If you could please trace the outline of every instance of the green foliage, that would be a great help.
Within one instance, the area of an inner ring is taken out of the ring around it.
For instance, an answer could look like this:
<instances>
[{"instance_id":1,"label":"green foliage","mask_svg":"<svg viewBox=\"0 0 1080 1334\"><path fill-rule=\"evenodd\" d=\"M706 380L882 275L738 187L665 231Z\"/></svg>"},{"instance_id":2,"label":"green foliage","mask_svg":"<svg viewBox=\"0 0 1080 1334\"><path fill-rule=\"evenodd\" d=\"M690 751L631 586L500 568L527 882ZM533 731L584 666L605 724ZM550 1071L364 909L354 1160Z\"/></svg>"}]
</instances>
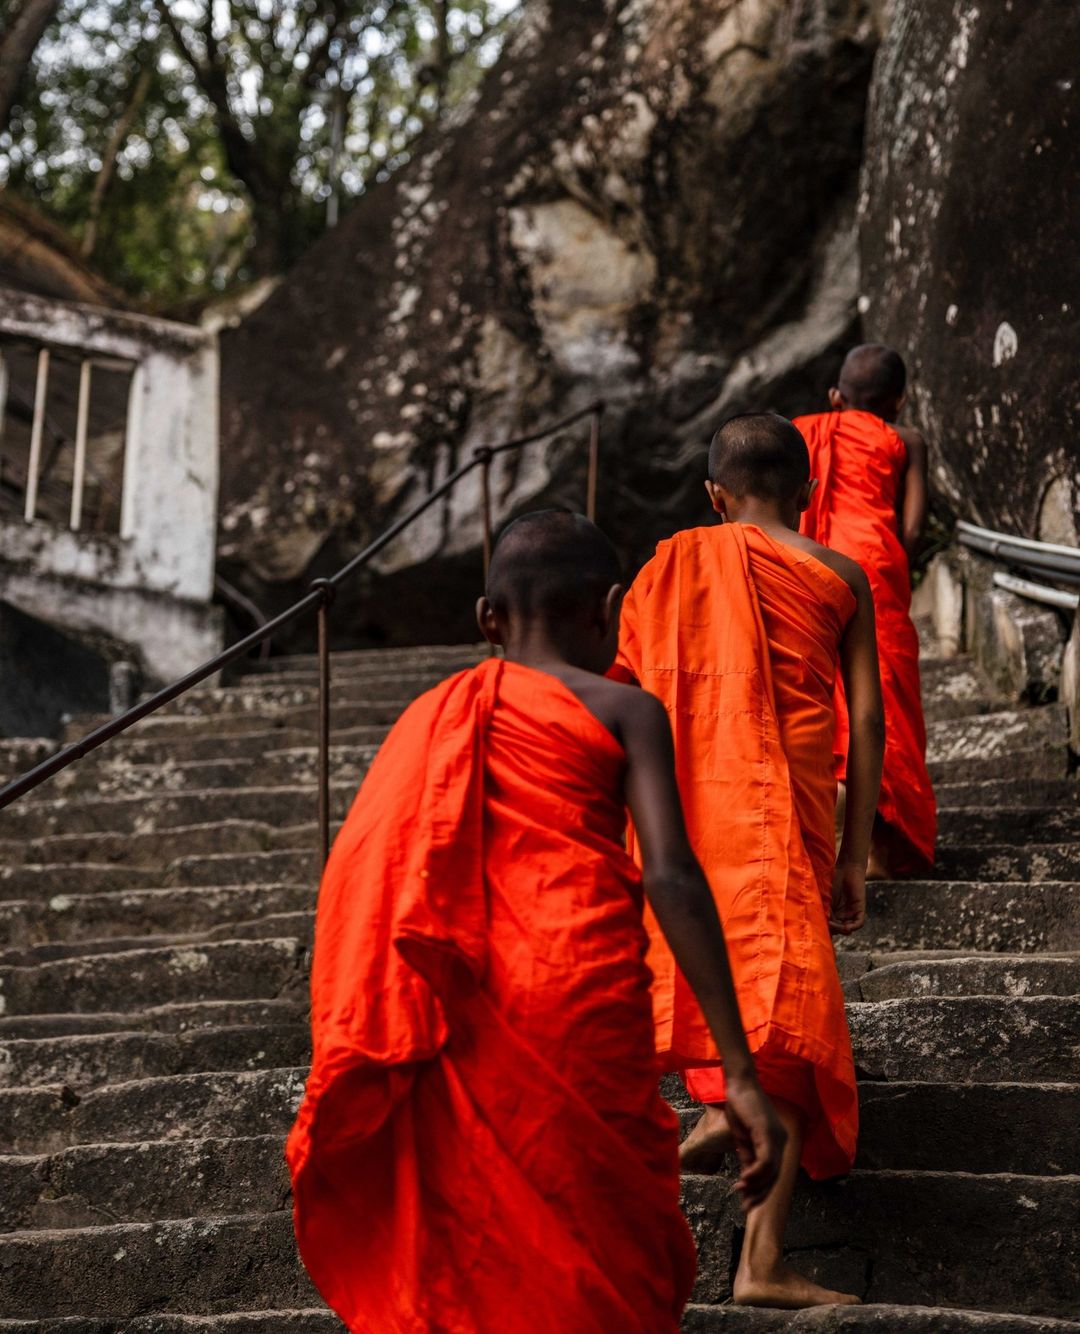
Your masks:
<instances>
[{"instance_id":1,"label":"green foliage","mask_svg":"<svg viewBox=\"0 0 1080 1334\"><path fill-rule=\"evenodd\" d=\"M342 210L371 183L404 161L416 139L471 92L484 68L494 59L517 0L113 0L64 0L56 21L40 42L6 134L0 136L0 180L85 240L95 208L91 261L111 282L157 310L187 307L287 267L327 225L328 199L336 190Z\"/></svg>"}]
</instances>

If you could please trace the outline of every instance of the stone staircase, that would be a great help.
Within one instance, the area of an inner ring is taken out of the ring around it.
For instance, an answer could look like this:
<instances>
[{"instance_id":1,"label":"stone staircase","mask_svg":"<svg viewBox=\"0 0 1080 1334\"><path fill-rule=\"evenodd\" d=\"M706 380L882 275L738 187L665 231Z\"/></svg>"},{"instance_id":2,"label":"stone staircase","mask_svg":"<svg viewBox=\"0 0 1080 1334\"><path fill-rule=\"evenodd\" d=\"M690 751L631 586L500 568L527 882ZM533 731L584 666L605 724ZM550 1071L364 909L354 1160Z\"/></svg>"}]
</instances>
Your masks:
<instances>
[{"instance_id":1,"label":"stone staircase","mask_svg":"<svg viewBox=\"0 0 1080 1334\"><path fill-rule=\"evenodd\" d=\"M317 877L314 777L315 675L310 659L282 659L228 687L189 695L0 814L0 1331L285 1334L340 1329L306 1279L293 1245L282 1140L301 1096L308 1048L305 972ZM858 1167L845 1181L801 1190L790 1238L798 1265L824 1282L860 1291L871 1306L790 1314L724 1307L741 1229L725 1179L687 1177L685 1203L699 1240L702 1275L684 1328L695 1333L789 1330L1080 1331L1080 1197L1080 802L1067 772L1064 719L1056 706L1014 712L995 702L968 663L926 660L924 672L934 771L942 807L942 852L935 880L875 887L869 925L841 956L861 1084L863 1130ZM333 802L340 816L382 736L407 699L480 654L473 647L343 654L335 656ZM0 764L13 774L49 751L48 742L0 742Z\"/></svg>"}]
</instances>

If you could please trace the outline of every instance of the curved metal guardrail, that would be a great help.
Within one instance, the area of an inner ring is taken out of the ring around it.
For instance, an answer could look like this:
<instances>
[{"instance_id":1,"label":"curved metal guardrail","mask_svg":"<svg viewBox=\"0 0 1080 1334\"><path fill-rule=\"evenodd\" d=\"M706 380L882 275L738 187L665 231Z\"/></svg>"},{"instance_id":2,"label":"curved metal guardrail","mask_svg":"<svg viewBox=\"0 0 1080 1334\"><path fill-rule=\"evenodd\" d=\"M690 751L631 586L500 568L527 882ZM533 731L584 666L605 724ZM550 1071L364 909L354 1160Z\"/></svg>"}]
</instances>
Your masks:
<instances>
[{"instance_id":1,"label":"curved metal guardrail","mask_svg":"<svg viewBox=\"0 0 1080 1334\"><path fill-rule=\"evenodd\" d=\"M980 553L1028 570L1050 576L1065 582L1080 585L1080 549L1072 547L1003 534L965 521L959 521L956 526L957 538L961 544Z\"/></svg>"},{"instance_id":2,"label":"curved metal guardrail","mask_svg":"<svg viewBox=\"0 0 1080 1334\"><path fill-rule=\"evenodd\" d=\"M93 751L263 643L281 629L313 610L317 615L319 678L318 738L318 818L320 851L325 862L330 842L329 782L330 684L329 611L338 587L369 562L402 532L478 467L481 471L483 514L483 549L485 578L490 560L493 539L490 470L494 457L549 438L585 419L589 419L586 514L595 519L599 466L600 423L606 404L597 401L537 431L492 445L475 447L470 458L332 576L314 580L303 598L188 674L116 716L0 788L0 810Z\"/></svg>"}]
</instances>

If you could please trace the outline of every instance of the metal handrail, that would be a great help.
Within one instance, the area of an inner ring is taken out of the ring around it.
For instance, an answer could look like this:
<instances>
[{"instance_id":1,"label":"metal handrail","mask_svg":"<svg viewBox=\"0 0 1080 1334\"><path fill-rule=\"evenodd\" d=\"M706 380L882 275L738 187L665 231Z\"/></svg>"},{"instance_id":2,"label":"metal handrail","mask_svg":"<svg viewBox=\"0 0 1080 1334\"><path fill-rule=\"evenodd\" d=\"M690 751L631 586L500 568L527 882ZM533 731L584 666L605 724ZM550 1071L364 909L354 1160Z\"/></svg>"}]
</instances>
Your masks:
<instances>
[{"instance_id":1,"label":"metal handrail","mask_svg":"<svg viewBox=\"0 0 1080 1334\"><path fill-rule=\"evenodd\" d=\"M956 525L957 537L961 544L988 556L1056 576L1067 581L1080 581L1080 549L1059 544L1043 542L1001 533L961 520Z\"/></svg>"},{"instance_id":2,"label":"metal handrail","mask_svg":"<svg viewBox=\"0 0 1080 1334\"><path fill-rule=\"evenodd\" d=\"M329 852L329 781L330 685L329 611L339 586L477 468L481 468L484 536L484 569L486 578L492 547L492 511L490 489L490 467L494 456L546 439L588 417L591 421L588 460L586 514L595 520L599 451L599 426L606 404L599 400L535 432L492 446L477 446L470 457L405 514L331 576L314 580L304 597L208 661L121 714L115 716L33 768L0 787L0 810L214 674L313 609L317 615L319 678L318 737L318 816L320 849L324 863Z\"/></svg>"}]
</instances>

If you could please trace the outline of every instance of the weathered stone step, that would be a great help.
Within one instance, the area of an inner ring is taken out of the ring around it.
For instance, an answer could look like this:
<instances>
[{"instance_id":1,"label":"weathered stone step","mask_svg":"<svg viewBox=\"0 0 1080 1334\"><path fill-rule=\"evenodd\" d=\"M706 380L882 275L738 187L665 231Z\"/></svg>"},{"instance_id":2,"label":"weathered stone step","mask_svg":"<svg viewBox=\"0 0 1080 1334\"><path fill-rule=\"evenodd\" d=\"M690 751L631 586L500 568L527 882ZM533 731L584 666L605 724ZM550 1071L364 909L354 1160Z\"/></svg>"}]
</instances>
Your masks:
<instances>
[{"instance_id":1,"label":"weathered stone step","mask_svg":"<svg viewBox=\"0 0 1080 1334\"><path fill-rule=\"evenodd\" d=\"M1045 1176L1080 1174L1080 1138L1074 1133L1080 1106L1080 1086L1068 1083L959 1083L960 1074L953 1083L912 1081L887 1083L863 1080L859 1084L860 1127L856 1164L857 1168L921 1171L952 1171L982 1174L1012 1173ZM689 1097L679 1076L665 1076L661 1090L678 1113L684 1135L693 1125L703 1110Z\"/></svg>"},{"instance_id":2,"label":"weathered stone step","mask_svg":"<svg viewBox=\"0 0 1080 1334\"><path fill-rule=\"evenodd\" d=\"M199 1029L177 1034L143 1032L71 1035L52 1038L6 1039L0 1045L0 1087L19 1088L62 1085L77 1092L123 1081L210 1071L248 1070L298 1065L310 1058L310 1033L306 1024L286 1024Z\"/></svg>"},{"instance_id":3,"label":"weathered stone step","mask_svg":"<svg viewBox=\"0 0 1080 1334\"><path fill-rule=\"evenodd\" d=\"M300 707L313 706L318 700L317 682L289 682L269 677L250 679L231 687L191 691L156 711L156 717L228 717L234 715L260 714L268 718ZM446 674L435 672L418 673L405 671L398 673L371 674L359 679L351 679L343 674L331 678L330 695L332 709L342 705L390 702L399 708L440 682Z\"/></svg>"},{"instance_id":4,"label":"weathered stone step","mask_svg":"<svg viewBox=\"0 0 1080 1334\"><path fill-rule=\"evenodd\" d=\"M71 836L88 833L152 833L181 826L205 825L221 820L256 822L282 827L311 817L316 799L315 787L272 787L263 786L159 793L152 795L109 797L78 793L52 801L16 805L0 814L0 838L7 842L18 838L39 839L53 835ZM355 795L358 783L352 781L331 786L331 809L336 819L342 819Z\"/></svg>"},{"instance_id":5,"label":"weathered stone step","mask_svg":"<svg viewBox=\"0 0 1080 1334\"><path fill-rule=\"evenodd\" d=\"M1080 842L1066 843L1030 843L1026 845L1000 842L980 844L957 843L938 847L935 874L946 880L982 882L1070 882L1080 879Z\"/></svg>"},{"instance_id":6,"label":"weathered stone step","mask_svg":"<svg viewBox=\"0 0 1080 1334\"><path fill-rule=\"evenodd\" d=\"M935 789L939 811L963 807L1003 808L1014 807L1074 808L1080 800L1080 785L1074 779L1018 777L1009 776L988 780L940 784Z\"/></svg>"},{"instance_id":7,"label":"weathered stone step","mask_svg":"<svg viewBox=\"0 0 1080 1334\"><path fill-rule=\"evenodd\" d=\"M928 770L935 786L965 782L991 781L1001 778L1004 765L999 755L984 756L959 756L945 760L928 760ZM1007 763L1008 774L1013 778L1046 779L1065 779L1068 773L1068 754L1065 746L1049 748L1041 747L1009 751Z\"/></svg>"},{"instance_id":8,"label":"weathered stone step","mask_svg":"<svg viewBox=\"0 0 1080 1334\"><path fill-rule=\"evenodd\" d=\"M275 727L285 730L300 730L310 740L316 736L319 708L314 703L276 710L268 709L256 712L221 715L199 713L187 714L168 714L156 712L133 726L127 734L134 738L152 738L170 749L176 738L242 733L263 733ZM336 741L338 729L390 727L411 699L400 697L381 701L358 701L336 704L331 711ZM108 715L81 715L70 720L64 727L64 740L73 742L108 720Z\"/></svg>"},{"instance_id":9,"label":"weathered stone step","mask_svg":"<svg viewBox=\"0 0 1080 1334\"><path fill-rule=\"evenodd\" d=\"M294 939L232 941L90 956L27 967L0 967L0 991L6 1015L55 1013L59 998L67 1010L117 1010L175 1002L278 997L305 986L303 945Z\"/></svg>"},{"instance_id":10,"label":"weathered stone step","mask_svg":"<svg viewBox=\"0 0 1080 1334\"><path fill-rule=\"evenodd\" d=\"M0 901L20 899L25 896L35 898L60 892L66 887L76 892L111 891L140 886L145 880L145 874L138 869L103 863L81 863L75 861L68 863L0 864Z\"/></svg>"},{"instance_id":11,"label":"weathered stone step","mask_svg":"<svg viewBox=\"0 0 1080 1334\"><path fill-rule=\"evenodd\" d=\"M205 933L229 929L231 924L309 910L314 907L317 887L313 880L298 884L257 883L242 885L108 891L86 894L54 894L44 899L0 900L0 949L37 950L43 958L51 949L57 958L90 941L101 951L106 951L110 937L123 938L139 930L148 935L163 933Z\"/></svg>"},{"instance_id":12,"label":"weathered stone step","mask_svg":"<svg viewBox=\"0 0 1080 1334\"><path fill-rule=\"evenodd\" d=\"M289 1206L290 1189L280 1135L78 1146L47 1157L0 1157L0 1231L81 1228L121 1222L144 1222L188 1218L195 1206L201 1219L245 1213L273 1213Z\"/></svg>"},{"instance_id":13,"label":"weathered stone step","mask_svg":"<svg viewBox=\"0 0 1080 1334\"><path fill-rule=\"evenodd\" d=\"M822 1334L873 1331L877 1334L986 1334L1076 1334L1080 1327L1077 1322L1049 1317L1031 1317L939 1307L886 1305L876 1303L853 1307L825 1307L794 1311L742 1307L692 1304L686 1309L681 1326L681 1334L784 1334L788 1331Z\"/></svg>"},{"instance_id":14,"label":"weathered stone step","mask_svg":"<svg viewBox=\"0 0 1080 1334\"><path fill-rule=\"evenodd\" d=\"M1009 755L1013 752L1039 748L1064 750L1068 734L1066 716L1062 705L1051 705L1038 708L1011 710L980 716L928 723L928 758L935 761L970 757L984 759Z\"/></svg>"},{"instance_id":15,"label":"weathered stone step","mask_svg":"<svg viewBox=\"0 0 1080 1334\"><path fill-rule=\"evenodd\" d=\"M304 846L256 851L229 851L213 854L180 857L171 863L165 876L166 884L178 886L206 886L274 882L306 883L317 886L320 876L319 855L312 839Z\"/></svg>"},{"instance_id":16,"label":"weathered stone step","mask_svg":"<svg viewBox=\"0 0 1080 1334\"><path fill-rule=\"evenodd\" d=\"M490 655L488 645L481 643L411 646L400 647L336 651L331 654L331 669L334 674L349 672L360 677L370 672L381 674L391 670L441 671L448 675L455 670L474 665ZM318 676L318 660L315 653L303 655L284 655L266 660L253 660L245 664L239 675L240 680L302 676Z\"/></svg>"},{"instance_id":17,"label":"weathered stone step","mask_svg":"<svg viewBox=\"0 0 1080 1334\"><path fill-rule=\"evenodd\" d=\"M98 863L118 862L129 868L140 868L144 873L136 878L146 883L145 870L152 867L162 869L182 856L201 855L220 852L268 851L276 847L300 846L309 837L314 845L312 829L307 823L289 827L252 820L221 819L213 822L188 826L178 826L156 831L59 834L42 838L0 838L0 860L10 866L76 863L97 859ZM0 882L0 890L9 883ZM301 820L304 812L296 811Z\"/></svg>"},{"instance_id":18,"label":"weathered stone step","mask_svg":"<svg viewBox=\"0 0 1080 1334\"><path fill-rule=\"evenodd\" d=\"M1080 948L1080 883L1053 881L1032 884L1013 880L994 881L913 881L869 883L867 924L856 935L838 944L841 951L928 950L948 949L1029 953L1039 950L1065 951Z\"/></svg>"},{"instance_id":19,"label":"weathered stone step","mask_svg":"<svg viewBox=\"0 0 1080 1334\"><path fill-rule=\"evenodd\" d=\"M1080 955L1036 956L1001 956L986 955L964 958L928 958L886 963L887 956L876 956L866 971L846 983L845 992L850 1000L881 1001L924 996L960 997L965 996L1080 996Z\"/></svg>"},{"instance_id":20,"label":"weathered stone step","mask_svg":"<svg viewBox=\"0 0 1080 1334\"><path fill-rule=\"evenodd\" d=\"M1080 998L1050 996L1046 997L941 997L850 1003L847 1008L857 1071L862 1079L949 1082L961 1074L966 1081L1080 1082L1080 1044L1076 1037L1080 1023Z\"/></svg>"},{"instance_id":21,"label":"weathered stone step","mask_svg":"<svg viewBox=\"0 0 1080 1334\"><path fill-rule=\"evenodd\" d=\"M283 1138L299 1106L307 1073L305 1065L238 1071L222 1071L129 1080L78 1095L63 1086L11 1089L0 1089L0 1142L9 1154L50 1154L72 1145L274 1134Z\"/></svg>"},{"instance_id":22,"label":"weathered stone step","mask_svg":"<svg viewBox=\"0 0 1080 1334\"><path fill-rule=\"evenodd\" d=\"M226 788L234 790L245 787L314 787L317 775L317 748L310 746L267 751L265 755L236 758L223 746L216 758L164 763L132 763L125 757L105 759L96 766L72 765L52 782L27 795L23 802L33 805L55 801L60 794L66 797L93 795L101 797L154 796L167 793ZM334 745L330 754L330 781L358 786L377 750L377 745L353 746Z\"/></svg>"},{"instance_id":23,"label":"weathered stone step","mask_svg":"<svg viewBox=\"0 0 1080 1334\"><path fill-rule=\"evenodd\" d=\"M203 734L187 734L170 738L166 747L159 739L141 737L136 729L114 739L85 760L77 762L40 789L42 793L62 790L66 775L82 770L91 773L96 764L157 764L166 766L188 762L250 759L261 762L265 756L295 749L314 749L317 738L316 731L274 726L267 721L262 729L234 732L231 725ZM379 746L389 730L389 724L348 728L333 719L332 751Z\"/></svg>"},{"instance_id":24,"label":"weathered stone step","mask_svg":"<svg viewBox=\"0 0 1080 1334\"><path fill-rule=\"evenodd\" d=\"M35 766L50 756L57 748L58 742L49 738L0 738L0 786Z\"/></svg>"},{"instance_id":25,"label":"weathered stone step","mask_svg":"<svg viewBox=\"0 0 1080 1334\"><path fill-rule=\"evenodd\" d=\"M131 1032L152 1032L175 1033L234 1026L257 1027L307 1024L309 1008L307 997L293 999L217 1000L144 1007L135 1012L103 1011L91 1013L55 1013L0 1017L0 1039L47 1038L81 1034Z\"/></svg>"},{"instance_id":26,"label":"weathered stone step","mask_svg":"<svg viewBox=\"0 0 1080 1334\"><path fill-rule=\"evenodd\" d=\"M0 966L34 967L41 963L132 951L138 952L176 946L192 947L210 943L291 938L309 947L313 939L315 912L311 908L293 912L266 914L235 921L225 920L216 926L199 932L183 932L169 931L147 936L133 937L117 936L95 939L61 941L0 950ZM312 902L313 891L305 892L305 902Z\"/></svg>"},{"instance_id":27,"label":"weathered stone step","mask_svg":"<svg viewBox=\"0 0 1080 1334\"><path fill-rule=\"evenodd\" d=\"M157 1223L132 1223L90 1228L9 1233L0 1237L0 1307L8 1316L41 1319L77 1311L84 1316L134 1317L148 1310L202 1314L248 1308L253 1310L316 1304L317 1298L297 1256L290 1213L280 1213L213 1219L189 1219Z\"/></svg>"},{"instance_id":28,"label":"weathered stone step","mask_svg":"<svg viewBox=\"0 0 1080 1334\"><path fill-rule=\"evenodd\" d=\"M157 1314L117 1320L76 1317L26 1321L18 1320L0 1320L0 1334L343 1334L344 1327L333 1313L324 1309L269 1310L264 1312L223 1312L208 1316L176 1314ZM1056 1334L1060 1326L1041 1325L1031 1327L1033 1334Z\"/></svg>"},{"instance_id":29,"label":"weathered stone step","mask_svg":"<svg viewBox=\"0 0 1080 1334\"><path fill-rule=\"evenodd\" d=\"M939 820L939 846L960 843L971 845L984 841L988 843L1016 845L1054 844L1080 841L1080 810L1071 804L1068 808L1031 806L997 807L960 807L941 812Z\"/></svg>"},{"instance_id":30,"label":"weathered stone step","mask_svg":"<svg viewBox=\"0 0 1080 1334\"><path fill-rule=\"evenodd\" d=\"M1075 1314L1080 1280L1080 1177L857 1171L840 1182L798 1188L786 1242L801 1271L829 1287L853 1292L869 1302L954 1305L958 1307L1066 1317ZM725 1177L688 1177L684 1178L683 1203L699 1244L699 1275L694 1300L716 1303L726 1300L743 1220Z\"/></svg>"}]
</instances>

